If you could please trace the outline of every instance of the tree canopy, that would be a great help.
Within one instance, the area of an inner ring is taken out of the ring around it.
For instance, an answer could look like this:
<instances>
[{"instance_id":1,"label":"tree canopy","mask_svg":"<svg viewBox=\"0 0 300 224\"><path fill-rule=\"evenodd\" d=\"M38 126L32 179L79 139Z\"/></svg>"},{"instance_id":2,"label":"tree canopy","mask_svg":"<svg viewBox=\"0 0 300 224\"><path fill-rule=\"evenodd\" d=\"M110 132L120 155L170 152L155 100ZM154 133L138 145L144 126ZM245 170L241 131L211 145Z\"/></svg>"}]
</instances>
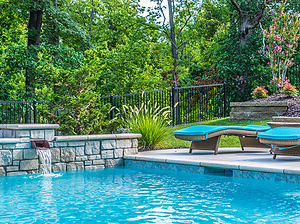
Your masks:
<instances>
[{"instance_id":1,"label":"tree canopy","mask_svg":"<svg viewBox=\"0 0 300 224\"><path fill-rule=\"evenodd\" d=\"M263 53L263 38L262 31L268 27L271 22L273 15L272 11L278 7L279 0L254 1L236 0L194 0L190 1L182 0L150 0L156 5L151 8L144 8L138 0L108 0L0 0L0 101L23 100L43 100L50 99L53 95L62 94L62 87L68 84L68 79L64 78L67 74L71 77L84 73L93 76L94 83L89 90L100 96L118 95L167 88L173 85L184 86L235 80L241 77L251 76L269 72L268 59ZM287 7L290 13L300 12L298 0L288 0ZM299 46L296 50L294 62L300 63Z\"/></svg>"}]
</instances>

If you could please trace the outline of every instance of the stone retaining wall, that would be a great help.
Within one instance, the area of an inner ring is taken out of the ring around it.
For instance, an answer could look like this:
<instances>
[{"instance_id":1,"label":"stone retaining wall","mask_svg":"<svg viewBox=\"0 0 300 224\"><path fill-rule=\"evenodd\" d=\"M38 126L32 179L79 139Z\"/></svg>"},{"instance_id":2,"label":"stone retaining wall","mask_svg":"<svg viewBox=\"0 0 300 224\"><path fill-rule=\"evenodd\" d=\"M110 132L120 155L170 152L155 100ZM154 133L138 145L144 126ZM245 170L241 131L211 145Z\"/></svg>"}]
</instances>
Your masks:
<instances>
[{"instance_id":1,"label":"stone retaining wall","mask_svg":"<svg viewBox=\"0 0 300 224\"><path fill-rule=\"evenodd\" d=\"M283 114L287 109L288 107L288 103L286 102L276 102L272 101L274 102L232 102L230 103L231 111L229 121L232 122L248 121L253 120L263 120L270 119L274 116L279 116Z\"/></svg>"},{"instance_id":2,"label":"stone retaining wall","mask_svg":"<svg viewBox=\"0 0 300 224\"><path fill-rule=\"evenodd\" d=\"M123 165L123 155L138 154L138 138L142 136L139 134L121 134L101 135L79 136L54 136L54 129L59 127L50 125L46 126L36 125L0 125L1 130L0 147L0 176L8 176L43 172L43 167L39 159L35 149L31 149L30 141L45 139L49 142L52 158L52 171L57 172L73 170L91 169L118 166Z\"/></svg>"}]
</instances>

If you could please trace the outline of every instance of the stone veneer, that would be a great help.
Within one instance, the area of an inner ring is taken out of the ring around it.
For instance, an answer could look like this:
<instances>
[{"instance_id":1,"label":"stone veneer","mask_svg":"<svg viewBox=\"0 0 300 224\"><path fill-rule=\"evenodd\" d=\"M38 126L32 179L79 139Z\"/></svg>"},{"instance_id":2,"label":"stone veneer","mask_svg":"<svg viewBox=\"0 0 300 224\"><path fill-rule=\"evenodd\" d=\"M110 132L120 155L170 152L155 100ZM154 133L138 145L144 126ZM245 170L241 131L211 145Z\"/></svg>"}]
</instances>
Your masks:
<instances>
[{"instance_id":1,"label":"stone veneer","mask_svg":"<svg viewBox=\"0 0 300 224\"><path fill-rule=\"evenodd\" d=\"M253 120L261 120L270 119L274 116L279 116L281 115L287 110L288 106L288 102L278 102L272 101L274 102L231 102L230 105L231 109L229 121L232 122L248 121Z\"/></svg>"},{"instance_id":2,"label":"stone veneer","mask_svg":"<svg viewBox=\"0 0 300 224\"><path fill-rule=\"evenodd\" d=\"M0 176L8 176L33 173L42 173L43 167L39 159L35 149L31 149L30 141L44 139L49 142L52 158L52 171L57 172L73 170L91 169L118 166L123 165L123 155L138 154L138 138L142 136L139 134L114 134L100 135L78 136L54 136L54 130L59 127L58 125L26 124L18 124L16 125L0 125Z\"/></svg>"}]
</instances>

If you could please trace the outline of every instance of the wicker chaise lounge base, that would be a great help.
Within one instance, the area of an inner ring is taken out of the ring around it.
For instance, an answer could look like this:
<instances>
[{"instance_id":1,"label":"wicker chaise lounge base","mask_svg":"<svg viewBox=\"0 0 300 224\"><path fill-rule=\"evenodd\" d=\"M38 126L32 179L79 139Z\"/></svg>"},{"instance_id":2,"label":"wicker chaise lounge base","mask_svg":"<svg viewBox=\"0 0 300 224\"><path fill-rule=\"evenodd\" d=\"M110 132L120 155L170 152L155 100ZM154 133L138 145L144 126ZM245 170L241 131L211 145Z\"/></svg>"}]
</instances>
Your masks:
<instances>
[{"instance_id":1,"label":"wicker chaise lounge base","mask_svg":"<svg viewBox=\"0 0 300 224\"><path fill-rule=\"evenodd\" d=\"M300 128L292 127L278 127L273 129L272 129L263 133L258 134L258 138L261 143L266 144L271 146L271 151L270 151L273 155L273 159L276 159L276 155L285 155L296 156L300 156Z\"/></svg>"},{"instance_id":2,"label":"wicker chaise lounge base","mask_svg":"<svg viewBox=\"0 0 300 224\"><path fill-rule=\"evenodd\" d=\"M260 143L257 138L257 134L270 129L270 127L266 126L253 125L243 126L217 126L197 125L199 126L194 126L182 129L174 132L176 138L183 140L192 141L190 149L190 154L193 149L202 150L213 150L215 155L217 156L220 138L223 135L231 135L238 136L240 141L242 150L246 147L267 148L271 148L264 144Z\"/></svg>"}]
</instances>

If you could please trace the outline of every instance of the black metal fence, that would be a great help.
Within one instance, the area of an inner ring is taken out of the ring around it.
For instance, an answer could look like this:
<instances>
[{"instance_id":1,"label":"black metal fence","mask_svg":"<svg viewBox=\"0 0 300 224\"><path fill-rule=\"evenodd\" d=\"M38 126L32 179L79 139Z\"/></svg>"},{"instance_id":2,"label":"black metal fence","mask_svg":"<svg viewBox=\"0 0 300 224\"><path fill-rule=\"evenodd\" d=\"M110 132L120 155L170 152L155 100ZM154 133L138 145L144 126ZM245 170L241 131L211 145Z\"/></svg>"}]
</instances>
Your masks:
<instances>
[{"instance_id":1,"label":"black metal fence","mask_svg":"<svg viewBox=\"0 0 300 224\"><path fill-rule=\"evenodd\" d=\"M36 123L42 123L42 116L39 116L39 111L37 110L37 106L38 104L42 104L46 101L32 101L28 102L0 102L0 124L15 124Z\"/></svg>"},{"instance_id":2,"label":"black metal fence","mask_svg":"<svg viewBox=\"0 0 300 224\"><path fill-rule=\"evenodd\" d=\"M132 108L136 107L140 108L142 104L148 104L153 108L158 105L160 108L169 107L171 111L170 118L173 122L173 125L185 124L206 121L229 116L230 110L230 102L241 102L250 100L252 91L258 86L267 86L273 76L269 73L238 80L228 83L209 85L172 88L124 95L101 97L101 103L104 104L110 103L112 108L106 119L112 119L116 117L118 113L122 113L123 107L125 105ZM45 101L33 101L31 102L0 102L0 112L1 116L0 123L39 123L43 122L48 123L44 119L40 110L39 110ZM292 67L288 70L287 75L293 85L300 89L300 64Z\"/></svg>"}]
</instances>

